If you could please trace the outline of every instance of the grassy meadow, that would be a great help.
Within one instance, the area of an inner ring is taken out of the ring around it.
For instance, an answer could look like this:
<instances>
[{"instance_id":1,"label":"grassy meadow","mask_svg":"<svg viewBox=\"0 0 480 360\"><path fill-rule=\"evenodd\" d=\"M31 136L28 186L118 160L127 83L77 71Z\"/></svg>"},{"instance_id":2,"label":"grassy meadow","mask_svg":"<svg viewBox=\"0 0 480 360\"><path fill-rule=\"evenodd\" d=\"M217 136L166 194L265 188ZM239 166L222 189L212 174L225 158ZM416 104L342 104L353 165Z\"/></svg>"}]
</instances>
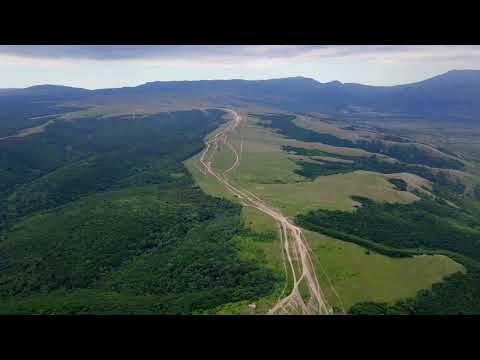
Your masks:
<instances>
[{"instance_id":1,"label":"grassy meadow","mask_svg":"<svg viewBox=\"0 0 480 360\"><path fill-rule=\"evenodd\" d=\"M362 156L369 153L360 149L338 147L289 139L268 128L258 126L256 119L243 114L244 122L232 138L232 143L238 151L242 148L240 166L229 174L233 182L251 191L292 218L311 209L319 209L353 211L357 203L350 196L363 196L376 201L395 203L409 203L419 199L410 192L396 190L385 174L362 171L318 177L314 182L293 172L298 168L294 156L282 150L282 145L315 148L335 154L354 156ZM414 295L419 289L427 289L447 275L459 271L464 271L464 267L447 257L440 255L428 255L405 258L394 258L372 252L368 254L365 248L306 230L305 235L312 249L317 267L317 274L327 298L337 311L347 310L354 304L361 301L391 302ZM268 241L242 235L234 239L242 257L257 262L278 273L285 274L282 262L282 254L276 225L272 219L254 209L242 208L243 223L254 232L272 234ZM272 295L259 299L256 303L256 310L251 309L248 302L232 303L216 309L216 313L225 314L229 313L240 314L265 313L284 290L288 291L288 279L284 279L282 286L278 285ZM202 174L198 155L184 162L198 185L208 194L238 201L234 196L230 194L214 179ZM227 145L218 147L214 168L219 172L228 169L235 158ZM324 125L330 129L332 125Z\"/></svg>"}]
</instances>

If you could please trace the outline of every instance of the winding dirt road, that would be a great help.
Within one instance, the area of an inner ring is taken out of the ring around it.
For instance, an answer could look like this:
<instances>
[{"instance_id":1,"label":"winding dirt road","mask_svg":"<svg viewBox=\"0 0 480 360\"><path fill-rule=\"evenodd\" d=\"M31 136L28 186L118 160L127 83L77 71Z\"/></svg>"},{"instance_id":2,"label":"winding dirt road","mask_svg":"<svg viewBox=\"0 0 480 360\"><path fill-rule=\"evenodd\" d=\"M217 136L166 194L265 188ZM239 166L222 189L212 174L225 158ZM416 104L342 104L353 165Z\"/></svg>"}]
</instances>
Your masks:
<instances>
[{"instance_id":1,"label":"winding dirt road","mask_svg":"<svg viewBox=\"0 0 480 360\"><path fill-rule=\"evenodd\" d=\"M232 184L227 175L240 165L241 155L243 148L243 137L240 144L240 156L235 148L229 141L231 134L236 130L242 119L238 113L230 109L225 109L233 115L233 120L227 126L214 136L205 141L205 148L200 157L200 162L205 170L204 174L212 176L218 180L226 189L240 199L243 205L253 207L272 217L279 224L280 236L286 268L290 269L289 273L293 281L293 285L289 294L285 296L281 295L279 299L267 314L332 314L333 310L327 301L320 287L308 245L305 240L302 230L290 222L290 220L276 209L268 205L257 196L249 191ZM220 175L211 166L220 142L228 146L235 156L233 164Z\"/></svg>"}]
</instances>

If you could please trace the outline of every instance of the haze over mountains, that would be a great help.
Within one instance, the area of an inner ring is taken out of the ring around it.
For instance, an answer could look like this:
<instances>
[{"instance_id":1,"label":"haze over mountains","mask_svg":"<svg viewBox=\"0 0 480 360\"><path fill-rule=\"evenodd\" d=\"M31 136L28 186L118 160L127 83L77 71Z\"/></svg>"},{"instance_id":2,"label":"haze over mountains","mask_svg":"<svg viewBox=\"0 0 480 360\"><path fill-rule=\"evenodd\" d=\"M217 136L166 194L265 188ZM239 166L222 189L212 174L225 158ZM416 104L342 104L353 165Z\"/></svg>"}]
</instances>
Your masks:
<instances>
[{"instance_id":1,"label":"haze over mountains","mask_svg":"<svg viewBox=\"0 0 480 360\"><path fill-rule=\"evenodd\" d=\"M348 116L400 116L433 118L437 120L475 120L480 114L480 70L454 70L420 82L395 86L373 86L351 83L342 83L337 81L322 83L310 78L299 77L265 80L237 80L167 81L156 81L133 87L93 90L53 85L42 85L21 89L0 89L0 95L4 101L11 97L28 97L31 101L46 100L99 99L127 95L158 97L166 96L180 100L193 100L201 98L205 102L218 106L250 103L265 106L270 106L289 111L318 112Z\"/></svg>"}]
</instances>

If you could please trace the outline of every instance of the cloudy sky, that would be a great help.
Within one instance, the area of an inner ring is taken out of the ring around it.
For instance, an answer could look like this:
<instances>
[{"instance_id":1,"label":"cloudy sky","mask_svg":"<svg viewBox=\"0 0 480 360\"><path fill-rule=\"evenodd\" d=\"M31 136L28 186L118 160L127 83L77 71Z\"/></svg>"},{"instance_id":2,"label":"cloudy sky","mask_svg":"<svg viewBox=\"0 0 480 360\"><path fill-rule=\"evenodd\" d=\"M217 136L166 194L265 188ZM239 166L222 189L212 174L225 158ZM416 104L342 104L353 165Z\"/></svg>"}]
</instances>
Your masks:
<instances>
[{"instance_id":1,"label":"cloudy sky","mask_svg":"<svg viewBox=\"0 0 480 360\"><path fill-rule=\"evenodd\" d=\"M135 86L149 81L168 80L231 79L263 79L296 76L310 77L322 82L335 80L375 85L391 85L419 81L453 69L480 69L480 46L328 46L324 45L312 46L277 45L273 46L195 45L159 45L155 46L135 45L34 46L30 45L16 46L0 46L0 88L24 87L41 84L57 84L82 87L92 89L110 87Z\"/></svg>"}]
</instances>

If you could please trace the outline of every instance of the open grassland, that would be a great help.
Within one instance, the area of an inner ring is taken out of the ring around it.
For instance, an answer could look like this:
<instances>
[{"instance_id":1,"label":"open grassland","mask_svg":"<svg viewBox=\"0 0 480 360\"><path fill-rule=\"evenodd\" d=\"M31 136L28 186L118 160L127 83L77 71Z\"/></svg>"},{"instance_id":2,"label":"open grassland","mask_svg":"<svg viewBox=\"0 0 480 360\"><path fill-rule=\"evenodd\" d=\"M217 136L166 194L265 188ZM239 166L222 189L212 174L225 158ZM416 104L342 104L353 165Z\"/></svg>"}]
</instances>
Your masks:
<instances>
[{"instance_id":1,"label":"open grassland","mask_svg":"<svg viewBox=\"0 0 480 360\"><path fill-rule=\"evenodd\" d=\"M320 177L313 182L293 172L299 167L294 161L295 157L281 150L281 146L287 144L291 146L308 146L306 143L285 138L269 130L255 125L255 120L249 118L234 137L233 144L238 150L242 146L240 166L230 173L231 178L237 183L265 199L273 205L278 207L288 215L293 216L308 209L321 207L329 209L348 210L353 209L354 202L349 197L353 195L359 195L382 201L407 203L417 199L412 193L396 191L383 175L358 171L351 173ZM218 195L227 194L224 190L219 187L214 180L205 177L196 167L199 158L194 158L187 161L187 165L193 172L200 186L207 187ZM233 161L233 154L225 145L219 147L214 166L217 170L226 170ZM344 148L334 147L339 154L343 150L357 150ZM312 144L318 149L322 144Z\"/></svg>"},{"instance_id":2,"label":"open grassland","mask_svg":"<svg viewBox=\"0 0 480 360\"><path fill-rule=\"evenodd\" d=\"M356 203L350 197L354 195L360 195L380 201L406 203L414 201L418 198L409 192L403 192L395 190L391 184L380 174L357 171L356 172L327 176L322 176L311 182L303 182L288 184L251 184L249 189L276 206L286 214L292 217L300 213L319 208L333 210L342 210L346 211L353 210Z\"/></svg>"},{"instance_id":3,"label":"open grassland","mask_svg":"<svg viewBox=\"0 0 480 360\"><path fill-rule=\"evenodd\" d=\"M339 240L314 232L305 231L314 254L321 260L321 266L317 263L322 287L333 305L339 309L340 305L338 299L331 289L328 282L322 274L325 271L347 310L355 303L365 301L390 302L407 297L414 296L418 290L429 288L432 284L441 280L445 276L458 271L465 271L464 267L444 255L424 255L406 258L394 258L372 252L368 253L365 249L357 245Z\"/></svg>"},{"instance_id":4,"label":"open grassland","mask_svg":"<svg viewBox=\"0 0 480 360\"><path fill-rule=\"evenodd\" d=\"M264 127L257 126L255 119L243 115L245 120L232 139L232 143L239 152L241 159L240 166L229 174L233 182L251 191L292 218L311 209L321 209L351 211L357 204L350 196L363 196L378 201L394 203L409 203L419 198L409 192L398 190L387 180L392 177L403 178L411 187L429 186L428 182L412 174L397 174L391 175L362 171L319 177L313 182L293 172L299 167L295 162L295 156L282 150L282 145L287 145L318 149L335 154L358 156L369 154L363 150L337 147L288 139ZM394 258L371 252L357 245L306 230L305 235L313 251L319 279L329 301L337 311L347 310L355 303L368 300L386 302L391 302L414 295L419 289L427 289L447 275L457 271L464 271L463 266L445 256L439 255L418 256L407 258ZM231 303L215 309L214 313L225 314L242 314L265 313L278 297L290 279L285 279L280 243L275 222L253 208L242 208L242 221L247 228L258 234L272 234L266 237L241 234L235 238L235 245L243 258L259 263L284 277L277 285L272 294L257 300L255 310L249 307L250 302ZM208 194L238 201L215 180L204 175L198 162L198 155L184 162L198 185ZM220 172L228 169L235 157L225 144L218 147L214 168Z\"/></svg>"},{"instance_id":5,"label":"open grassland","mask_svg":"<svg viewBox=\"0 0 480 360\"><path fill-rule=\"evenodd\" d=\"M380 201L408 203L417 199L412 193L396 191L382 174L359 171L329 176L321 176L312 182L293 172L297 167L291 155L281 150L281 146L287 144L291 146L303 146L307 143L284 138L266 129L256 126L253 119L249 119L246 124L241 130L240 135L244 137L242 160L240 165L232 175L233 180L255 193L290 216L294 216L313 208L321 208L341 210L352 210L355 203L349 196L356 195L361 195ZM351 149L335 147L335 149L356 150ZM321 145L315 142L316 146Z\"/></svg>"},{"instance_id":6,"label":"open grassland","mask_svg":"<svg viewBox=\"0 0 480 360\"><path fill-rule=\"evenodd\" d=\"M230 200L237 201L237 198L232 194L226 191L223 185L213 179L205 174L202 170L201 165L198 161L198 155L185 161L184 163L187 168L192 174L196 184L205 192L213 196L220 197Z\"/></svg>"},{"instance_id":7,"label":"open grassland","mask_svg":"<svg viewBox=\"0 0 480 360\"><path fill-rule=\"evenodd\" d=\"M326 133L334 135L340 138L351 140L356 140L368 134L362 132L346 130L334 125L327 122L316 119L312 119L307 117L299 117L293 121L296 125L301 127L322 133Z\"/></svg>"}]
</instances>

